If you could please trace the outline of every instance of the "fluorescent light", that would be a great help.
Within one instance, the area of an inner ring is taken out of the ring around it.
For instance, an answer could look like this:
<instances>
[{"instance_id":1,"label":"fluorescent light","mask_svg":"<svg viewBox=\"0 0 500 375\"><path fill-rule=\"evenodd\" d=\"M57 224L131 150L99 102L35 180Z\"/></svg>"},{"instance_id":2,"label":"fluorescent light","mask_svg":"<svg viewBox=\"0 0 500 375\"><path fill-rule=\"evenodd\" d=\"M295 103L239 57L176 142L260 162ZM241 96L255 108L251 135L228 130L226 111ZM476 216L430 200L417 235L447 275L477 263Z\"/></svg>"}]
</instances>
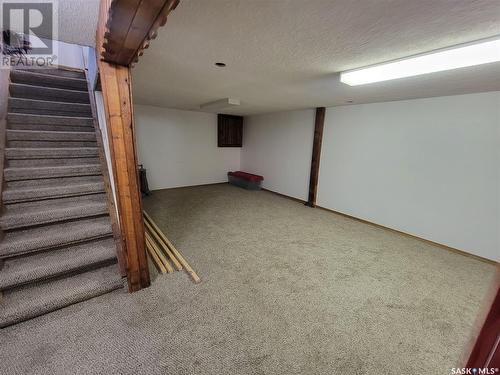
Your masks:
<instances>
[{"instance_id":1,"label":"fluorescent light","mask_svg":"<svg viewBox=\"0 0 500 375\"><path fill-rule=\"evenodd\" d=\"M369 67L343 72L340 75L341 82L353 86L407 77L477 65L500 61L500 39L492 40L477 43L459 46L402 59Z\"/></svg>"}]
</instances>

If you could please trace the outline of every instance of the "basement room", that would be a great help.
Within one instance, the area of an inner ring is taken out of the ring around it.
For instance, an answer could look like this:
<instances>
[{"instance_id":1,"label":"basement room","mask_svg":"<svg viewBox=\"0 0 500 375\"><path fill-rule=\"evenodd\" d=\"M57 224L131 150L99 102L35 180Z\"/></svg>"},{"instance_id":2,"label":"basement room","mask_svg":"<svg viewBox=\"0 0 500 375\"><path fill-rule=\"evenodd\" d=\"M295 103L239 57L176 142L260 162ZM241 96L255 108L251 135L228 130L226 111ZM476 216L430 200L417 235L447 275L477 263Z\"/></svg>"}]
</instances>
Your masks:
<instances>
[{"instance_id":1,"label":"basement room","mask_svg":"<svg viewBox=\"0 0 500 375\"><path fill-rule=\"evenodd\" d=\"M41 67L28 62L31 55L41 56L21 32L3 29L0 105L3 173L0 254L0 373L5 374L395 374L498 374L500 364L500 2L495 0L437 0L433 1L243 0L58 0L52 14L57 21L57 34L44 34L42 40L54 47L57 67L47 60Z\"/></svg>"}]
</instances>

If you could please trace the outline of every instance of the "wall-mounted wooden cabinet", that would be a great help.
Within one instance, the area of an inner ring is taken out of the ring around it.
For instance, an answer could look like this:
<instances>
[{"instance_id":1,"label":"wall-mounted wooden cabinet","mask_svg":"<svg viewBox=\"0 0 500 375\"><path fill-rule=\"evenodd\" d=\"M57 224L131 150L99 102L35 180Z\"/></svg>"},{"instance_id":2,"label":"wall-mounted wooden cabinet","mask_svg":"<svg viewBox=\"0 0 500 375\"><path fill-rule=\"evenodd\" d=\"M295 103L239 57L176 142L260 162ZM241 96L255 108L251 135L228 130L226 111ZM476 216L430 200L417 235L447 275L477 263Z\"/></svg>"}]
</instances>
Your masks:
<instances>
[{"instance_id":1,"label":"wall-mounted wooden cabinet","mask_svg":"<svg viewBox=\"0 0 500 375\"><path fill-rule=\"evenodd\" d=\"M243 117L239 116L219 114L218 117L218 147L242 147L243 125Z\"/></svg>"}]
</instances>

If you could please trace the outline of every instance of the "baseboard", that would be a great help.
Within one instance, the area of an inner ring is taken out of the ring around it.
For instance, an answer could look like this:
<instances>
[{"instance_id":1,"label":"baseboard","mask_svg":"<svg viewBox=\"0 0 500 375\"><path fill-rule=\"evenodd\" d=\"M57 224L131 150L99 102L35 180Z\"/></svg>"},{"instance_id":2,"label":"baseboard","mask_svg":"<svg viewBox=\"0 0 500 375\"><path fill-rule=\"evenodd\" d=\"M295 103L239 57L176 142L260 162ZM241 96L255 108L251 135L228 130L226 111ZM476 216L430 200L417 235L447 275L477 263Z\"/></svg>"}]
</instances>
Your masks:
<instances>
[{"instance_id":1,"label":"baseboard","mask_svg":"<svg viewBox=\"0 0 500 375\"><path fill-rule=\"evenodd\" d=\"M261 190L272 193L273 194L289 199L300 203L304 204L307 202L304 200L302 200L298 198L293 197L280 193L264 188L261 188Z\"/></svg>"},{"instance_id":2,"label":"baseboard","mask_svg":"<svg viewBox=\"0 0 500 375\"><path fill-rule=\"evenodd\" d=\"M482 262L498 266L499 264L498 262L473 254L463 250L458 249L436 242L404 232L388 227L363 219L337 211L319 206L316 206L316 208L347 218L366 224L370 225L402 235L414 239L427 243L448 251L464 256L478 260ZM273 194L304 204L306 203L306 201L296 198L280 193L275 192L267 189L261 189Z\"/></svg>"},{"instance_id":3,"label":"baseboard","mask_svg":"<svg viewBox=\"0 0 500 375\"><path fill-rule=\"evenodd\" d=\"M196 187L210 186L217 185L226 185L229 183L227 182L218 182L216 183L211 183L194 185L178 186L180 187L165 188L150 190L152 192L159 191L172 190L189 188Z\"/></svg>"}]
</instances>

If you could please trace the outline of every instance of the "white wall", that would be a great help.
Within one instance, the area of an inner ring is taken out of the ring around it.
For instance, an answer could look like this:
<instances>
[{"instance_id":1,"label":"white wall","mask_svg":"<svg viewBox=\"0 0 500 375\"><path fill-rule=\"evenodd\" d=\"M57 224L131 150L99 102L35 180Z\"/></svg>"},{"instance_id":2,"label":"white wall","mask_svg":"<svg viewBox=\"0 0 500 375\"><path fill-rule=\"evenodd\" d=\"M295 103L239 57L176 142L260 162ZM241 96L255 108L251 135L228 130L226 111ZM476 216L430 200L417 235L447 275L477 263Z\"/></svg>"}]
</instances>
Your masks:
<instances>
[{"instance_id":1,"label":"white wall","mask_svg":"<svg viewBox=\"0 0 500 375\"><path fill-rule=\"evenodd\" d=\"M89 47L55 40L53 41L44 38L40 38L40 41L47 45L52 44L53 52L52 50L52 55L56 57L55 60L50 68L57 68L57 66L79 69L85 69L88 64L88 59ZM27 55L33 55L29 50Z\"/></svg>"},{"instance_id":2,"label":"white wall","mask_svg":"<svg viewBox=\"0 0 500 375\"><path fill-rule=\"evenodd\" d=\"M227 172L240 169L240 148L217 148L217 114L176 110L150 106L136 105L134 109L135 113L138 155L139 161L147 170L149 186L151 190L196 185L223 182L227 182Z\"/></svg>"},{"instance_id":3,"label":"white wall","mask_svg":"<svg viewBox=\"0 0 500 375\"><path fill-rule=\"evenodd\" d=\"M319 181L318 204L322 206L491 259L500 260L499 228L500 122L499 110L500 92L487 93L330 108L327 110Z\"/></svg>"},{"instance_id":4,"label":"white wall","mask_svg":"<svg viewBox=\"0 0 500 375\"><path fill-rule=\"evenodd\" d=\"M249 116L245 118L242 153L241 154L241 170L264 176L263 188L303 200L307 200L314 129L314 110L306 110L304 111L293 111L262 115Z\"/></svg>"},{"instance_id":5,"label":"white wall","mask_svg":"<svg viewBox=\"0 0 500 375\"><path fill-rule=\"evenodd\" d=\"M467 95L327 108L319 181L318 205L491 259L500 260L500 92ZM253 116L246 119L241 169L264 175L264 187L279 193L306 200L307 195L313 137L314 111L306 110Z\"/></svg>"}]
</instances>

